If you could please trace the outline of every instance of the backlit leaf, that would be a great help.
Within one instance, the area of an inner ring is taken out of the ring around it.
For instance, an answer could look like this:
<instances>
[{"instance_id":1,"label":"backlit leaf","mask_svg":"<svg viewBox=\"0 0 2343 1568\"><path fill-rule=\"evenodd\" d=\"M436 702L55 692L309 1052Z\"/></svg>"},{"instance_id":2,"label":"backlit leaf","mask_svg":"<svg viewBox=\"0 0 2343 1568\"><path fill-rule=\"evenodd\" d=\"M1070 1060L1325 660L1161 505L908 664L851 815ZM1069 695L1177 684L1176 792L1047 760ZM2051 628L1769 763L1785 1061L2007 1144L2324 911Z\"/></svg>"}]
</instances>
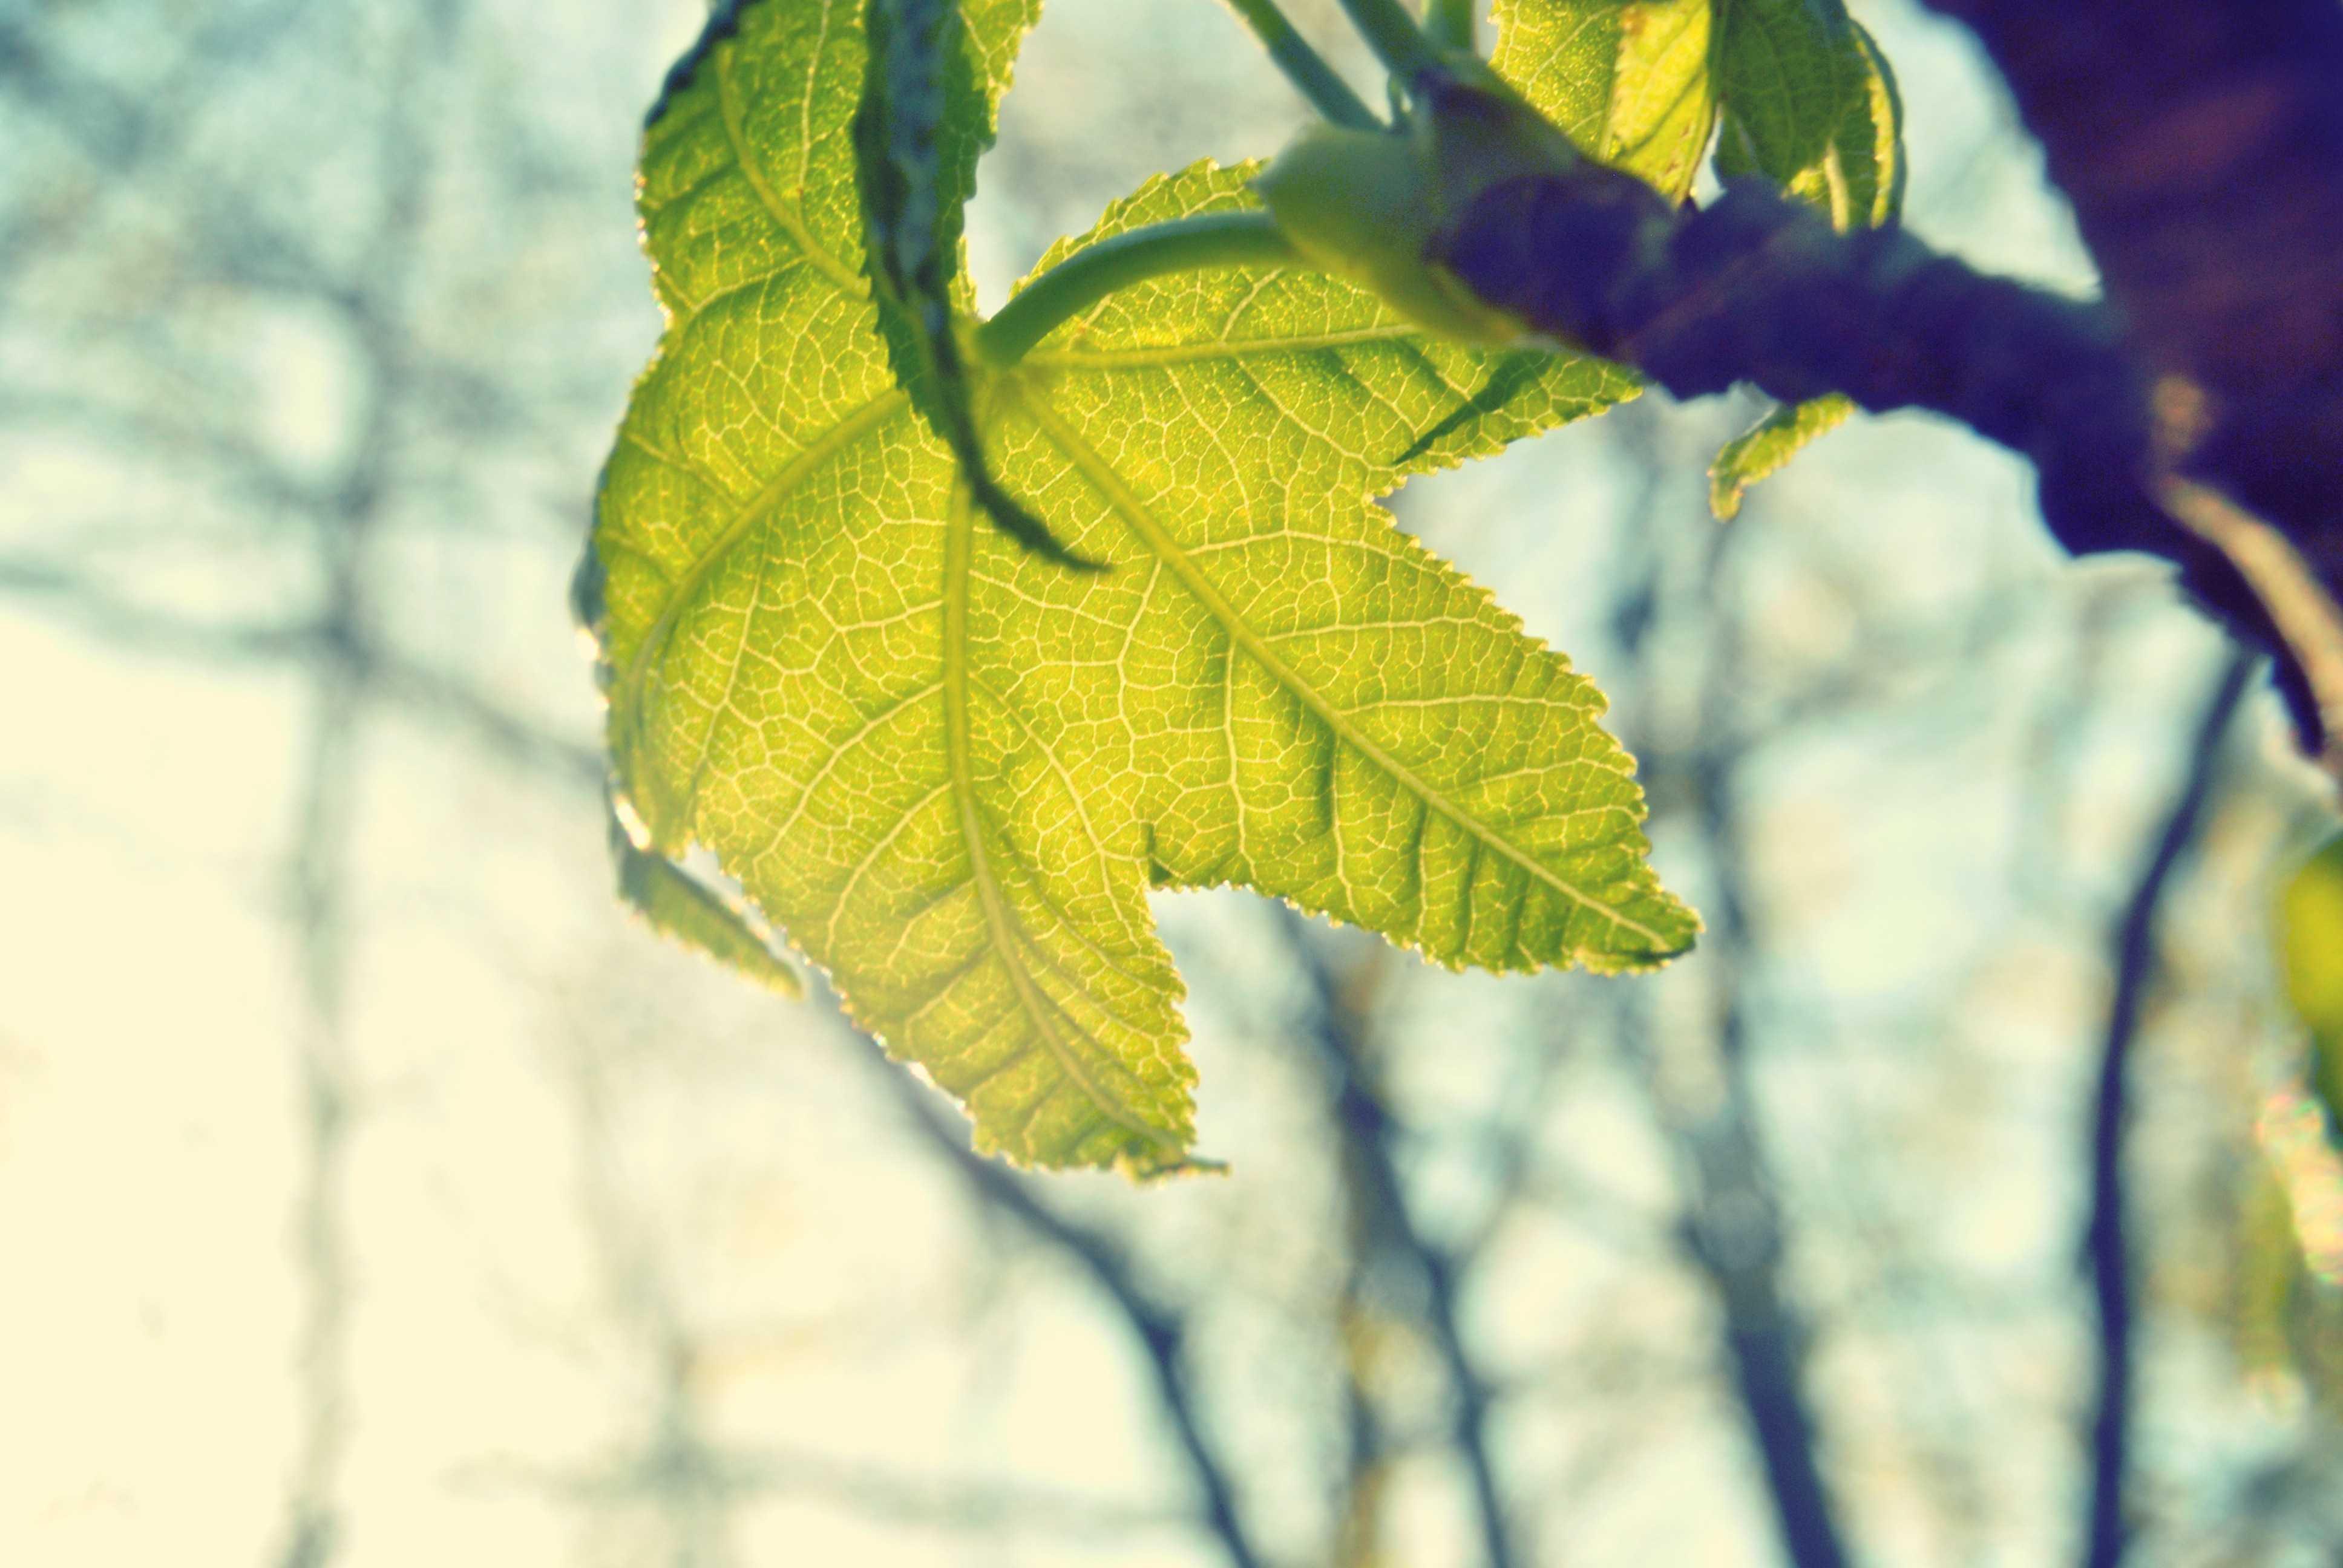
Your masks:
<instances>
[{"instance_id":1,"label":"backlit leaf","mask_svg":"<svg viewBox=\"0 0 2343 1568\"><path fill-rule=\"evenodd\" d=\"M1848 18L1836 0L1741 0L1730 11L1721 71L1726 89L1715 162L1722 177L1760 177L1824 212L1839 231L1888 224L1900 215L1905 176L1900 104L1886 60L1866 31ZM1721 519L1735 516L1746 487L1779 470L1808 444L1845 422L1855 407L1844 396L1831 395L1792 407L1776 405L1750 430L1725 446L1710 469L1712 508Z\"/></svg>"},{"instance_id":2,"label":"backlit leaf","mask_svg":"<svg viewBox=\"0 0 2343 1568\"><path fill-rule=\"evenodd\" d=\"M1859 86L1853 25L1839 0L1735 0L1727 14L1718 66L1725 130L1718 158L1745 157L1748 166L1785 185L1800 172L1821 164Z\"/></svg>"},{"instance_id":3,"label":"backlit leaf","mask_svg":"<svg viewBox=\"0 0 2343 1568\"><path fill-rule=\"evenodd\" d=\"M1482 350L1425 337L1357 288L1297 269L1235 266L1136 285L1061 327L1010 372L970 367L969 400L996 475L1071 549L1112 569L1070 573L980 524L961 469L900 381L866 274L851 123L866 75L860 0L759 0L679 75L646 136L640 211L669 330L637 388L601 488L595 542L613 773L654 854L704 845L877 1037L971 1108L979 1146L1028 1163L1174 1170L1188 1161L1194 1121L1179 982L1146 907L1149 887L1237 883L1369 928L1451 965L1647 969L1691 945L1697 921L1649 872L1632 762L1598 726L1602 697L1476 588L1393 527L1372 497L1630 395L1633 382L1598 361ZM1252 204L1245 170L1201 166L1149 184L1050 258L1141 224ZM966 7L967 45L986 125L1028 10L1009 3Z\"/></svg>"},{"instance_id":4,"label":"backlit leaf","mask_svg":"<svg viewBox=\"0 0 2343 1568\"><path fill-rule=\"evenodd\" d=\"M802 979L778 955L744 910L662 856L635 847L615 811L611 821L611 844L619 897L660 936L716 960L780 994L794 999L803 996Z\"/></svg>"},{"instance_id":5,"label":"backlit leaf","mask_svg":"<svg viewBox=\"0 0 2343 1568\"><path fill-rule=\"evenodd\" d=\"M1711 505L1715 517L1728 521L1738 514L1746 488L1779 471L1810 443L1839 427L1855 410L1853 403L1841 394L1830 394L1795 404L1775 403L1752 427L1723 447L1709 470Z\"/></svg>"},{"instance_id":6,"label":"backlit leaf","mask_svg":"<svg viewBox=\"0 0 2343 1568\"><path fill-rule=\"evenodd\" d=\"M1537 108L1593 156L1634 173L1674 200L1686 196L1716 125L1717 95L1714 59L1719 6L1715 0L1497 0L1493 10L1500 35L1491 61Z\"/></svg>"}]
</instances>

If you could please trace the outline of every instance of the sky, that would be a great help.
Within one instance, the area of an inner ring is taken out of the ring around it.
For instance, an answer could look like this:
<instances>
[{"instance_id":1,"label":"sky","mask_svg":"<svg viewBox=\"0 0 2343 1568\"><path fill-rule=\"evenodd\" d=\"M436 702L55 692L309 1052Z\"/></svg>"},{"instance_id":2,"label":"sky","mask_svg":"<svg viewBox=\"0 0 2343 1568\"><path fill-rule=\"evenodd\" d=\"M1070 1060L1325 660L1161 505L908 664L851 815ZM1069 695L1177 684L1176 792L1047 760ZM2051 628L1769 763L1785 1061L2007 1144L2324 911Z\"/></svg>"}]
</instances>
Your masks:
<instances>
[{"instance_id":1,"label":"sky","mask_svg":"<svg viewBox=\"0 0 2343 1568\"><path fill-rule=\"evenodd\" d=\"M598 696L565 598L603 451L659 327L628 206L639 116L700 19L693 3L45 0L0 18L0 1561L63 1564L1221 1564L1233 1551L1200 1501L1219 1474L1262 1562L1461 1564L1487 1561L1435 1302L1453 1311L1518 1563L1776 1563L1780 1547L1721 1351L1725 1309L1682 1234L1732 1195L1694 1169L1717 1126L1754 1128L1829 1476L1871 1561L2027 1564L2064 1555L2076 1521L2091 1330L2078 1275L2083 1111L2109 994L2108 931L2178 786L2187 739L2226 651L2148 567L2063 562L2040 531L2023 465L1928 418L1858 419L1760 490L1728 533L1704 515L1705 461L1756 405L1643 403L1403 491L1393 511L1601 683L1653 793L1657 863L1697 903L1745 905L1750 936L1645 983L1449 975L1233 892L1164 896L1156 911L1190 984L1202 1148L1232 1173L1140 1191L1106 1177L985 1178L957 1152L951 1107L881 1061L823 996L787 1005L652 939L615 907L602 841ZM2334 1172L2269 1159L2298 1044L2275 999L2263 928L2270 874L2316 830L2315 790L2258 690L2234 726L2203 850L2174 891L2132 1145L2151 1254L2142 1504L2169 1562L2303 1562L2335 1542L2335 1390L2271 1339L2263 1279L2300 1240L2270 1199ZM1302 110L1212 0L1050 0L980 180L968 245L980 304L1151 172L1272 152ZM1917 232L1979 265L2083 292L2090 268L2010 114L1956 30L1885 0L1862 6L1904 79ZM1342 1049L1393 1121L1388 1139L1345 1121L1322 1054L1332 997L1360 999ZM1379 1159L1403 1198L1397 1216L1361 1196ZM1322 4L1294 8L1331 46L1342 34Z\"/></svg>"}]
</instances>

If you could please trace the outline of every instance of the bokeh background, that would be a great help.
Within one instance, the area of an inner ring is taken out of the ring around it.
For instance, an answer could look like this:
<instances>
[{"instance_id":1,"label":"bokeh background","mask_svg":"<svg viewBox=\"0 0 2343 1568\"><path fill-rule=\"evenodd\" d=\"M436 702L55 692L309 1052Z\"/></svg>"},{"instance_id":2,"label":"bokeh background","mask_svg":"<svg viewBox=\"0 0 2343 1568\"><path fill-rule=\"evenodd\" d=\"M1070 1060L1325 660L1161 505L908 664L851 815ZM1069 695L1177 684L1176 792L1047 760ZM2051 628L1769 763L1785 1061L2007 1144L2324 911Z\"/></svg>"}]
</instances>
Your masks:
<instances>
[{"instance_id":1,"label":"bokeh background","mask_svg":"<svg viewBox=\"0 0 2343 1568\"><path fill-rule=\"evenodd\" d=\"M1658 863L1713 928L1698 956L1648 981L1453 976L1234 892L1158 900L1191 989L1203 1146L1232 1172L1144 1191L1102 1177L1031 1179L970 1158L957 1114L847 1030L826 998L786 1005L643 933L614 907L604 849L596 694L563 593L614 421L659 329L629 206L639 115L701 20L697 0L0 0L0 1562L30 1565L793 1564L1763 1564L1816 1557L1814 1518L1858 1562L2025 1565L2079 1558L2102 1334L2086 1267L2097 1091L2112 1038L2130 1054L2124 1193L2138 1254L2132 1501L2139 1563L2332 1563L2343 1551L2343 1177L2300 1093L2301 1041L2276 996L2266 925L2273 877L2324 819L2258 676L2231 702L2230 653L2147 564L2066 564L2041 534L2020 464L1930 418L1862 420L1829 438L1725 528L1705 514L1704 467L1755 405L1642 403L1403 492L1394 512L1600 679L1652 791ZM1050 0L970 217L971 262L988 304L1055 237L1154 170L1272 151L1302 111L1213 0ZM1904 76L1917 231L1979 264L2082 290L2090 269L2023 133L1965 36L1899 0L1857 5ZM1366 82L1323 2L1294 10Z\"/></svg>"}]
</instances>

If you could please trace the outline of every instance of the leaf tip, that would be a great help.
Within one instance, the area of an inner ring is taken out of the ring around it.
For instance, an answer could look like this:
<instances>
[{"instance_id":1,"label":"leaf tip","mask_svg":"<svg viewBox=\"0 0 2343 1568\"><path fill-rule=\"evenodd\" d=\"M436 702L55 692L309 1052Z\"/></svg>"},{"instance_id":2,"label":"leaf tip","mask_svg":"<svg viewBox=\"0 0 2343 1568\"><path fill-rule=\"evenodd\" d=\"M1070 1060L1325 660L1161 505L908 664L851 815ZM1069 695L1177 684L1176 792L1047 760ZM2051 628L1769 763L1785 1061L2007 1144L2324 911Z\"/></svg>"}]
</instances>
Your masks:
<instances>
[{"instance_id":1,"label":"leaf tip","mask_svg":"<svg viewBox=\"0 0 2343 1568\"><path fill-rule=\"evenodd\" d=\"M658 935L723 965L772 992L792 1001L804 999L804 978L779 954L742 902L709 887L657 850L642 846L639 822L615 796L609 812L608 835L620 900Z\"/></svg>"},{"instance_id":2,"label":"leaf tip","mask_svg":"<svg viewBox=\"0 0 2343 1568\"><path fill-rule=\"evenodd\" d=\"M1737 517L1747 487L1738 475L1725 471L1721 461L1709 470L1709 503L1714 518L1721 522L1729 522Z\"/></svg>"}]
</instances>

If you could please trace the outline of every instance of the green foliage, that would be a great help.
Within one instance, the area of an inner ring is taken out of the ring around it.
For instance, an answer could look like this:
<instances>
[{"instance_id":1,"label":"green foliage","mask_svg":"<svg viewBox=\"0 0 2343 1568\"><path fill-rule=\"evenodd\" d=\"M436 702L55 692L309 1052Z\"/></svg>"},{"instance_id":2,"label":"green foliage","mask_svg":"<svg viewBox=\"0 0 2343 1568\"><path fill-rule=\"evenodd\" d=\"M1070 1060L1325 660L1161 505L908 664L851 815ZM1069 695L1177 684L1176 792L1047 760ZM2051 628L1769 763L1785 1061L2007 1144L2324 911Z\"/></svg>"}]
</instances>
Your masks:
<instances>
[{"instance_id":1,"label":"green foliage","mask_svg":"<svg viewBox=\"0 0 2343 1568\"><path fill-rule=\"evenodd\" d=\"M646 134L639 206L669 332L638 387L604 478L594 542L614 775L650 857L704 844L794 944L830 974L856 1019L971 1108L980 1146L1029 1163L1176 1170L1194 1138L1178 979L1151 925L1147 888L1237 883L1369 928L1450 965L1643 970L1685 950L1698 924L1645 868L1642 798L1591 684L1369 504L1406 478L1602 408L1634 389L1622 372L1585 358L1493 351L1430 336L1349 283L1258 260L1137 282L1067 320L1008 368L964 357L956 376L993 474L1074 551L1111 569L1071 574L978 522L967 473L920 388L943 333L907 364L889 312L936 293L916 257L951 253L958 308L957 216L1031 5L1013 0L964 6L968 92L942 96L934 217L909 265L866 266L865 216L889 221L859 176L852 122L869 75L860 0L746 4L678 75ZM1155 223L1254 207L1246 169L1196 167L1147 185L1042 264ZM864 151L895 156L866 121Z\"/></svg>"},{"instance_id":2,"label":"green foliage","mask_svg":"<svg viewBox=\"0 0 2343 1568\"><path fill-rule=\"evenodd\" d=\"M744 910L663 857L636 847L615 811L611 821L611 843L619 895L658 934L716 960L784 996L796 1000L803 995L803 982L793 969L778 955Z\"/></svg>"},{"instance_id":3,"label":"green foliage","mask_svg":"<svg viewBox=\"0 0 2343 1568\"><path fill-rule=\"evenodd\" d=\"M1900 215L1906 168L1901 142L1901 108L1887 62L1865 30L1847 17L1837 0L1741 0L1730 11L1721 65L1725 97L1715 162L1722 177L1760 177L1823 211L1839 231L1888 224ZM1735 516L1746 487L1781 469L1805 446L1843 423L1854 410L1850 400L1835 395L1772 410L1723 449L1710 469L1712 508L1721 519Z\"/></svg>"},{"instance_id":4,"label":"green foliage","mask_svg":"<svg viewBox=\"0 0 2343 1568\"><path fill-rule=\"evenodd\" d=\"M1900 106L1888 65L1867 32L1848 17L1840 0L1499 0L1496 9L1503 31L1493 62L1535 106L1591 155L1636 174L1673 198L1683 199L1714 133L1717 172L1725 178L1757 177L1817 207L1841 230L1887 224L1900 213L1904 178ZM1719 518L1733 518L1748 486L1781 469L1806 445L1845 421L1854 406L1834 395L1794 407L1775 407L1722 451L1711 470L1712 507Z\"/></svg>"},{"instance_id":5,"label":"green foliage","mask_svg":"<svg viewBox=\"0 0 2343 1568\"><path fill-rule=\"evenodd\" d=\"M993 479L977 426L972 392L955 330L955 319L968 301L960 255L963 209L975 158L990 141L991 106L970 61L960 7L954 0L868 0L869 62L855 136L869 267L881 334L897 377L929 426L953 453L976 503L994 523L1026 548L1079 570L1096 566L1066 551L1040 519ZM996 28L1014 37L1038 15L1039 0L1011 0Z\"/></svg>"},{"instance_id":6,"label":"green foliage","mask_svg":"<svg viewBox=\"0 0 2343 1568\"><path fill-rule=\"evenodd\" d=\"M2307 1031L2308 1084L2316 1107L2288 1098L2264 1111L2263 1145L2270 1161L2258 1171L2239 1228L2236 1332L2241 1354L2250 1367L2295 1374L2330 1409L2343 1408L2343 1296L2335 1290L2329 1205L2319 1194L2324 1172L2343 1147L2343 837L2337 837L2284 881L2276 908L2277 943L2286 993Z\"/></svg>"},{"instance_id":7,"label":"green foliage","mask_svg":"<svg viewBox=\"0 0 2343 1568\"><path fill-rule=\"evenodd\" d=\"M1712 0L1497 0L1494 10L1499 34L1491 64L1589 155L1635 174L1675 200L1687 195L1716 125L1717 94L1714 59L1719 5Z\"/></svg>"},{"instance_id":8,"label":"green foliage","mask_svg":"<svg viewBox=\"0 0 2343 1568\"><path fill-rule=\"evenodd\" d=\"M1841 426L1855 410L1851 400L1834 393L1793 405L1775 404L1749 429L1723 447L1709 470L1711 509L1719 519L1729 520L1737 516L1747 487L1778 472L1810 443Z\"/></svg>"},{"instance_id":9,"label":"green foliage","mask_svg":"<svg viewBox=\"0 0 2343 1568\"><path fill-rule=\"evenodd\" d=\"M2312 1087L2326 1108L2330 1129L2343 1131L2343 837L2331 842L2296 874L2282 894L2279 914L2280 949L2288 997L2311 1034L2313 1058Z\"/></svg>"},{"instance_id":10,"label":"green foliage","mask_svg":"<svg viewBox=\"0 0 2343 1568\"><path fill-rule=\"evenodd\" d=\"M1725 105L1720 165L1734 159L1785 185L1801 173L1821 164L1854 97L1856 83L1848 64L1855 58L1854 26L1838 0L1737 0L1728 13L1718 67Z\"/></svg>"}]
</instances>

